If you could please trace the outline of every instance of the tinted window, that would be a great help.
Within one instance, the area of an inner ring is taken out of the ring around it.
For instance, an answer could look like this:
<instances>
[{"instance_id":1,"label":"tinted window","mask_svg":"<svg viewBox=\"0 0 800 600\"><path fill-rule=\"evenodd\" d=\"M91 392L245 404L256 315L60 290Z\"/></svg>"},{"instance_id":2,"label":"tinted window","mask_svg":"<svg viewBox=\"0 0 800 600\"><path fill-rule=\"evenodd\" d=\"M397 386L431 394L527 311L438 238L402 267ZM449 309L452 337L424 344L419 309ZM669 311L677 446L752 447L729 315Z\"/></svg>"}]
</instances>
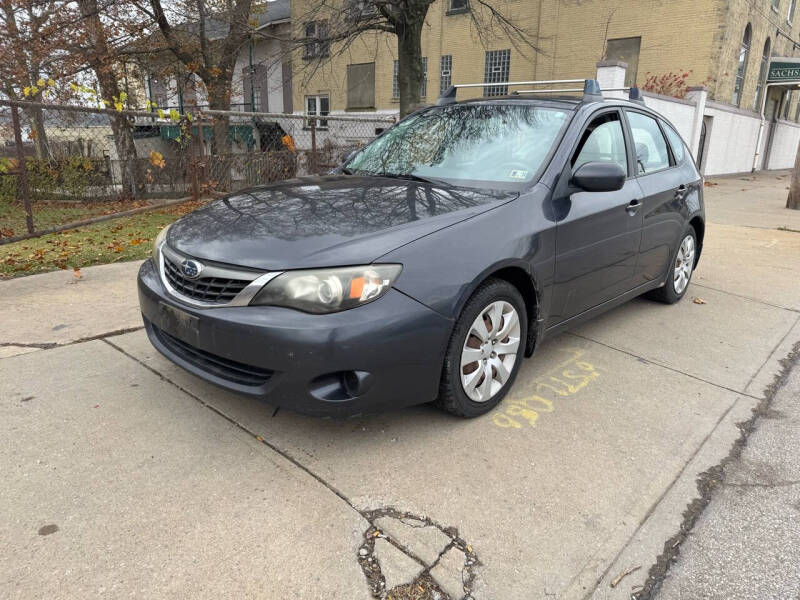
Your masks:
<instances>
[{"instance_id":1,"label":"tinted window","mask_svg":"<svg viewBox=\"0 0 800 600\"><path fill-rule=\"evenodd\" d=\"M655 119L640 113L627 112L629 119L637 163L637 174L644 174L667 168L669 164L669 158L667 144Z\"/></svg>"},{"instance_id":2,"label":"tinted window","mask_svg":"<svg viewBox=\"0 0 800 600\"><path fill-rule=\"evenodd\" d=\"M665 123L662 123L674 155L676 162L679 163L683 161L685 154L685 146L681 138L677 132Z\"/></svg>"},{"instance_id":3,"label":"tinted window","mask_svg":"<svg viewBox=\"0 0 800 600\"><path fill-rule=\"evenodd\" d=\"M618 113L608 113L595 118L584 132L572 160L573 170L588 162L613 162L619 164L624 172L628 173L626 150L622 126Z\"/></svg>"},{"instance_id":4,"label":"tinted window","mask_svg":"<svg viewBox=\"0 0 800 600\"><path fill-rule=\"evenodd\" d=\"M366 147L347 164L348 169L359 174L390 175L413 175L445 180L509 182L523 183L532 179L551 150L567 120L567 112L560 110L526 105L480 104L476 103L438 107L410 116L399 123Z\"/></svg>"}]
</instances>

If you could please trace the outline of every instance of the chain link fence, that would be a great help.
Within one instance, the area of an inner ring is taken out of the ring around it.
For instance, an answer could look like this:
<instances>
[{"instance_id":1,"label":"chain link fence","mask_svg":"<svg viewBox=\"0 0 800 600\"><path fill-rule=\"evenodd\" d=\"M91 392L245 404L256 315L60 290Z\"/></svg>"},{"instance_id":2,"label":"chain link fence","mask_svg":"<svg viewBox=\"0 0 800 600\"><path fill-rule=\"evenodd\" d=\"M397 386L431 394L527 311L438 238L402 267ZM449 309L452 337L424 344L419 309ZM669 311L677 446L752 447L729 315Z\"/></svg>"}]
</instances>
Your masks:
<instances>
[{"instance_id":1,"label":"chain link fence","mask_svg":"<svg viewBox=\"0 0 800 600\"><path fill-rule=\"evenodd\" d=\"M316 116L209 110L183 115L174 110L132 111L0 100L0 243L183 201L190 198L212 197L271 182L326 172L338 165L347 154L364 145L394 123L394 117Z\"/></svg>"}]
</instances>

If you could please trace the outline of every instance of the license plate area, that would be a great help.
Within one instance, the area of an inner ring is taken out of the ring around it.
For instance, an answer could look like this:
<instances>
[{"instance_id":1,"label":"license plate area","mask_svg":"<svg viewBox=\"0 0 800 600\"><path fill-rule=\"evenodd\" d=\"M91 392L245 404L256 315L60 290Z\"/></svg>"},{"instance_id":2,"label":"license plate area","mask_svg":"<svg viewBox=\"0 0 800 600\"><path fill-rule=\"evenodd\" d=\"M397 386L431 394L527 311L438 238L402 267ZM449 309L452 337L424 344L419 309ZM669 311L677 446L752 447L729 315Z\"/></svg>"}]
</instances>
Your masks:
<instances>
[{"instance_id":1,"label":"license plate area","mask_svg":"<svg viewBox=\"0 0 800 600\"><path fill-rule=\"evenodd\" d=\"M199 318L171 305L162 302L159 302L159 313L161 328L176 337L189 344L197 346L199 342Z\"/></svg>"}]
</instances>

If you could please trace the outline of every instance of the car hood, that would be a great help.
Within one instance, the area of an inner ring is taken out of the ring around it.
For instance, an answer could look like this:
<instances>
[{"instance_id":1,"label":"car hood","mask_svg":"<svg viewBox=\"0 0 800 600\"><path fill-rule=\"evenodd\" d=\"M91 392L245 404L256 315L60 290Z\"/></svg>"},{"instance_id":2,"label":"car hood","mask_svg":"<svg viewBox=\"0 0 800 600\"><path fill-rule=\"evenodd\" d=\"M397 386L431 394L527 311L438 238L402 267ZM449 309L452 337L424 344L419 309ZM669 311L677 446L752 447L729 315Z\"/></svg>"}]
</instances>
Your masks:
<instances>
[{"instance_id":1,"label":"car hood","mask_svg":"<svg viewBox=\"0 0 800 600\"><path fill-rule=\"evenodd\" d=\"M215 202L177 221L168 231L167 244L180 252L199 259L265 270L279 270L369 263L399 247L431 233L482 213L517 197L517 192L454 187L406 180L341 175L299 179L242 191Z\"/></svg>"}]
</instances>

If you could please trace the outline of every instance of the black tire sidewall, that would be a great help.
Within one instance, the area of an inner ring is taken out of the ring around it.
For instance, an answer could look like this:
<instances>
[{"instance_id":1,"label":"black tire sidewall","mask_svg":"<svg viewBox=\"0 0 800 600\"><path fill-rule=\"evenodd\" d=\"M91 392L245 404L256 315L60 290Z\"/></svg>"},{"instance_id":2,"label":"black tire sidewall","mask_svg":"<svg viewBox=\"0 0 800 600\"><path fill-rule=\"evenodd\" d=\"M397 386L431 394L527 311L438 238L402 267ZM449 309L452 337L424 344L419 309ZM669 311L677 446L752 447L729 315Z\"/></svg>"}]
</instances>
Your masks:
<instances>
[{"instance_id":1,"label":"black tire sidewall","mask_svg":"<svg viewBox=\"0 0 800 600\"><path fill-rule=\"evenodd\" d=\"M479 287L464 307L456 323L448 346L444 365L442 394L447 396L444 408L449 412L466 417L475 417L487 413L500 403L508 392L512 388L523 359L527 335L528 322L525 302L517 288L503 280L489 280ZM509 378L504 387L487 402L475 402L468 397L462 386L460 365L462 349L471 326L478 315L490 304L496 301L507 301L514 307L520 320L520 344L516 360Z\"/></svg>"}]
</instances>

